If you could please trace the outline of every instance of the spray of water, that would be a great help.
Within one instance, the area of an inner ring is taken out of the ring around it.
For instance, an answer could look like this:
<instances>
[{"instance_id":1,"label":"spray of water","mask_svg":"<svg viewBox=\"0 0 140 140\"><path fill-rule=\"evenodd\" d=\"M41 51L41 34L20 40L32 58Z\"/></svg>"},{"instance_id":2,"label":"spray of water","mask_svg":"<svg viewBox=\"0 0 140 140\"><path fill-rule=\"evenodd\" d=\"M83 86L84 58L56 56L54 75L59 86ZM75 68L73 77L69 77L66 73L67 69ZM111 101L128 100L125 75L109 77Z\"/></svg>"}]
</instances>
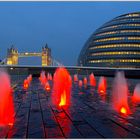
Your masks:
<instances>
[{"instance_id":1,"label":"spray of water","mask_svg":"<svg viewBox=\"0 0 140 140\"><path fill-rule=\"evenodd\" d=\"M113 109L122 114L127 115L131 112L130 111L128 104L128 92L129 94L127 82L124 75L124 72L117 72L115 76L112 88L112 105Z\"/></svg>"},{"instance_id":2,"label":"spray of water","mask_svg":"<svg viewBox=\"0 0 140 140\"><path fill-rule=\"evenodd\" d=\"M107 85L106 78L102 76L101 76L99 80L98 87L98 93L102 94L106 94L106 89Z\"/></svg>"},{"instance_id":3,"label":"spray of water","mask_svg":"<svg viewBox=\"0 0 140 140\"><path fill-rule=\"evenodd\" d=\"M140 103L140 83L138 84L137 84L134 90L133 96L132 97L132 101L136 103Z\"/></svg>"},{"instance_id":4,"label":"spray of water","mask_svg":"<svg viewBox=\"0 0 140 140\"><path fill-rule=\"evenodd\" d=\"M71 91L72 81L69 73L66 68L60 67L62 68L57 68L54 75L53 80L53 89L52 98L52 102L54 105L59 107L64 106L69 106L70 104L70 97Z\"/></svg>"},{"instance_id":5,"label":"spray of water","mask_svg":"<svg viewBox=\"0 0 140 140\"><path fill-rule=\"evenodd\" d=\"M90 85L91 86L95 87L96 85L96 81L95 77L93 73L92 73L89 75Z\"/></svg>"},{"instance_id":6,"label":"spray of water","mask_svg":"<svg viewBox=\"0 0 140 140\"><path fill-rule=\"evenodd\" d=\"M3 125L13 125L14 121L14 113L15 115L14 109L13 96L11 88L10 79L9 75L4 71L2 70L0 70L0 123L1 127Z\"/></svg>"},{"instance_id":7,"label":"spray of water","mask_svg":"<svg viewBox=\"0 0 140 140\"><path fill-rule=\"evenodd\" d=\"M76 74L74 74L74 82L78 82L78 75Z\"/></svg>"}]
</instances>

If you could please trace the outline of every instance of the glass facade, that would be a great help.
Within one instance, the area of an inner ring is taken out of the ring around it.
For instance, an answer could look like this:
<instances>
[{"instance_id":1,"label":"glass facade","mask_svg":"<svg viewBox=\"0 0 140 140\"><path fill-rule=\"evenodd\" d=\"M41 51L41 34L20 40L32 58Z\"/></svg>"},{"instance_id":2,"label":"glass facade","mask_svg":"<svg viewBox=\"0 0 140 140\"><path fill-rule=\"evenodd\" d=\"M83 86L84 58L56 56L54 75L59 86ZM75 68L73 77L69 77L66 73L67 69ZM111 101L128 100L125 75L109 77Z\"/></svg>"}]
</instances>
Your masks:
<instances>
[{"instance_id":1,"label":"glass facade","mask_svg":"<svg viewBox=\"0 0 140 140\"><path fill-rule=\"evenodd\" d=\"M90 37L81 51L78 60L78 65L83 66L103 67L107 67L134 68L140 68L140 12L138 13L131 13L119 16L110 21L106 23L95 31Z\"/></svg>"}]
</instances>

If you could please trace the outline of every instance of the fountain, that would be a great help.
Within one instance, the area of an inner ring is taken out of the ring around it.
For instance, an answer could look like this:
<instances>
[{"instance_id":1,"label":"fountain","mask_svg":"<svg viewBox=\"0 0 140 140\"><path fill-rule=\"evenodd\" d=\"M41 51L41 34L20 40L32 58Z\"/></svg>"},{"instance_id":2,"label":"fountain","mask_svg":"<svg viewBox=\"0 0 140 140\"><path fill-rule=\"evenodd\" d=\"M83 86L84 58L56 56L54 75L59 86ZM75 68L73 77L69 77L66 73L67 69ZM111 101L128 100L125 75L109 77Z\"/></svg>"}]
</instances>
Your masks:
<instances>
[{"instance_id":1,"label":"fountain","mask_svg":"<svg viewBox=\"0 0 140 140\"><path fill-rule=\"evenodd\" d=\"M15 114L14 110L13 95L11 86L10 82L10 78L8 74L2 70L0 70L0 126L11 125L9 126L13 125L14 121L14 114Z\"/></svg>"},{"instance_id":2,"label":"fountain","mask_svg":"<svg viewBox=\"0 0 140 140\"><path fill-rule=\"evenodd\" d=\"M31 84L32 79L32 75L31 74L24 80L23 84L23 88L26 90L29 86L30 82Z\"/></svg>"},{"instance_id":3,"label":"fountain","mask_svg":"<svg viewBox=\"0 0 140 140\"><path fill-rule=\"evenodd\" d=\"M42 85L45 85L47 81L46 74L45 76L45 71L42 71L40 74L40 75L39 79Z\"/></svg>"},{"instance_id":4,"label":"fountain","mask_svg":"<svg viewBox=\"0 0 140 140\"><path fill-rule=\"evenodd\" d=\"M29 82L26 78L23 83L23 88L26 90L29 86Z\"/></svg>"},{"instance_id":5,"label":"fountain","mask_svg":"<svg viewBox=\"0 0 140 140\"><path fill-rule=\"evenodd\" d=\"M45 87L46 91L50 91L50 85L48 81L45 85Z\"/></svg>"},{"instance_id":6,"label":"fountain","mask_svg":"<svg viewBox=\"0 0 140 140\"><path fill-rule=\"evenodd\" d=\"M52 80L53 79L51 74L50 73L49 80Z\"/></svg>"},{"instance_id":7,"label":"fountain","mask_svg":"<svg viewBox=\"0 0 140 140\"><path fill-rule=\"evenodd\" d=\"M106 94L106 89L107 85L106 78L102 76L101 76L99 80L98 87L98 93L102 94L100 95Z\"/></svg>"},{"instance_id":8,"label":"fountain","mask_svg":"<svg viewBox=\"0 0 140 140\"><path fill-rule=\"evenodd\" d=\"M132 101L136 103L140 103L140 83L138 84L137 84L134 90L133 96L132 97Z\"/></svg>"},{"instance_id":9,"label":"fountain","mask_svg":"<svg viewBox=\"0 0 140 140\"><path fill-rule=\"evenodd\" d=\"M64 106L69 106L70 102L70 97L72 82L72 80L71 80L69 72L64 68L62 67L58 68L57 68L54 75L53 80L53 89L52 98L52 102L54 105L59 107Z\"/></svg>"},{"instance_id":10,"label":"fountain","mask_svg":"<svg viewBox=\"0 0 140 140\"><path fill-rule=\"evenodd\" d=\"M72 78L70 74L69 77L69 78L72 83Z\"/></svg>"},{"instance_id":11,"label":"fountain","mask_svg":"<svg viewBox=\"0 0 140 140\"><path fill-rule=\"evenodd\" d=\"M85 76L83 81L84 85L87 85L87 78Z\"/></svg>"},{"instance_id":12,"label":"fountain","mask_svg":"<svg viewBox=\"0 0 140 140\"><path fill-rule=\"evenodd\" d=\"M120 113L124 115L126 115L130 113L130 110L128 104L128 87L127 82L126 80L123 72L117 72L115 76L112 88L112 105L113 109Z\"/></svg>"},{"instance_id":13,"label":"fountain","mask_svg":"<svg viewBox=\"0 0 140 140\"><path fill-rule=\"evenodd\" d=\"M47 79L50 80L52 80L52 76L51 73L48 73L47 75Z\"/></svg>"},{"instance_id":14,"label":"fountain","mask_svg":"<svg viewBox=\"0 0 140 140\"><path fill-rule=\"evenodd\" d=\"M91 86L95 87L96 85L96 81L95 77L93 73L91 73L89 77L90 81L90 86Z\"/></svg>"},{"instance_id":15,"label":"fountain","mask_svg":"<svg viewBox=\"0 0 140 140\"><path fill-rule=\"evenodd\" d=\"M76 74L74 74L74 82L78 82L78 75Z\"/></svg>"},{"instance_id":16,"label":"fountain","mask_svg":"<svg viewBox=\"0 0 140 140\"><path fill-rule=\"evenodd\" d=\"M79 80L79 87L81 88L83 84L82 80Z\"/></svg>"},{"instance_id":17,"label":"fountain","mask_svg":"<svg viewBox=\"0 0 140 140\"><path fill-rule=\"evenodd\" d=\"M30 83L32 80L32 75L31 74L27 77L27 81Z\"/></svg>"}]
</instances>

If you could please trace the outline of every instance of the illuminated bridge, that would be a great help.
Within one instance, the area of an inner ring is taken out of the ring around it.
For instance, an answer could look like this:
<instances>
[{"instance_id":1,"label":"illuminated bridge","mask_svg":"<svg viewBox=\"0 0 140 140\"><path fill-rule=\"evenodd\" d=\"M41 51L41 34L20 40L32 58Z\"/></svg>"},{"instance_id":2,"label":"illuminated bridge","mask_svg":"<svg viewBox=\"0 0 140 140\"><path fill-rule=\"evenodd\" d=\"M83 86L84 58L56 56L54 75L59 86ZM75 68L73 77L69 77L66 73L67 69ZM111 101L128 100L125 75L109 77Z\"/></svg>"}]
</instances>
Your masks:
<instances>
[{"instance_id":1,"label":"illuminated bridge","mask_svg":"<svg viewBox=\"0 0 140 140\"><path fill-rule=\"evenodd\" d=\"M6 61L2 61L6 63L4 64L11 65L18 65L18 58L21 57L32 57L36 56L37 57L41 57L42 59L42 66L48 66L53 65L53 59L51 55L51 49L49 48L48 47L47 43L45 47L42 47L42 52L20 52L22 53L18 52L18 50L12 45L7 51L7 56Z\"/></svg>"},{"instance_id":2,"label":"illuminated bridge","mask_svg":"<svg viewBox=\"0 0 140 140\"><path fill-rule=\"evenodd\" d=\"M24 53L18 53L19 57L29 57L36 56L41 57L42 55L42 53L30 52L31 53L26 52Z\"/></svg>"}]
</instances>

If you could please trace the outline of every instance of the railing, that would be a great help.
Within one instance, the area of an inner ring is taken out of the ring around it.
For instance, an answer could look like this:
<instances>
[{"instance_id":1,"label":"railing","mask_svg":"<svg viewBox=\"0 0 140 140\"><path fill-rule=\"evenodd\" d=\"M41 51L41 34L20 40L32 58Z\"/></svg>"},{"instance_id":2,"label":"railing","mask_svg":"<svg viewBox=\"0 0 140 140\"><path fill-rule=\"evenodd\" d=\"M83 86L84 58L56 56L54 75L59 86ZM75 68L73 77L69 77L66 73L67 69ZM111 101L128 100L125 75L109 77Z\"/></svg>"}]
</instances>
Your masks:
<instances>
[{"instance_id":1,"label":"railing","mask_svg":"<svg viewBox=\"0 0 140 140\"><path fill-rule=\"evenodd\" d=\"M90 67L74 66L64 66L64 67L68 69L71 74L75 74L76 73L82 75L88 75L93 72L96 76L114 76L115 72L118 71L124 71L126 76L126 77L135 78L140 78L140 68L117 68L101 67ZM11 65L0 65L0 68L5 68L11 75L15 75L18 74L19 76L19 77L23 75L33 74L34 76L38 76L42 70L47 71L45 72L49 72L53 74L58 66L34 66L24 65L20 66L15 65L9 66ZM62 67L63 67L63 66L59 66Z\"/></svg>"}]
</instances>

